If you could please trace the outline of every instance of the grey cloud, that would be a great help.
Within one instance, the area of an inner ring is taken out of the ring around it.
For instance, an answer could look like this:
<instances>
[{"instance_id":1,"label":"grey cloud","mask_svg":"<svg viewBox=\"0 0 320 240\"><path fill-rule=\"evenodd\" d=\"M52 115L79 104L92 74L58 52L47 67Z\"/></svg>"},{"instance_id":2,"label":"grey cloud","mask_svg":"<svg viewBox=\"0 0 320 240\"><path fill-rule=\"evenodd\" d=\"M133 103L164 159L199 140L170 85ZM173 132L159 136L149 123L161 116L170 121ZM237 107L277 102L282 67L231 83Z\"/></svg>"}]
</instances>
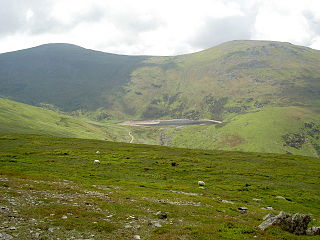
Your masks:
<instances>
[{"instance_id":1,"label":"grey cloud","mask_svg":"<svg viewBox=\"0 0 320 240\"><path fill-rule=\"evenodd\" d=\"M255 14L252 15L227 17L219 19L214 18L208 19L204 27L196 35L198 36L190 43L195 47L205 49L227 41L245 39L250 39L252 34L253 29L255 20Z\"/></svg>"},{"instance_id":2,"label":"grey cloud","mask_svg":"<svg viewBox=\"0 0 320 240\"><path fill-rule=\"evenodd\" d=\"M320 35L320 19L317 19L315 15L310 11L304 11L303 16L304 14L304 16L307 21L310 28L315 34Z\"/></svg>"},{"instance_id":3,"label":"grey cloud","mask_svg":"<svg viewBox=\"0 0 320 240\"><path fill-rule=\"evenodd\" d=\"M99 21L103 16L103 11L97 7L93 6L89 8L87 12L73 16L73 20L69 23L64 23L56 19L51 16L51 12L54 4L54 0L27 0L29 1L21 0L1 0L0 5L0 37L1 37L19 32L25 32L31 35L44 34L42 33L62 32L68 30L83 22L92 22ZM26 12L30 9L34 13L33 17L28 22L26 19Z\"/></svg>"}]
</instances>

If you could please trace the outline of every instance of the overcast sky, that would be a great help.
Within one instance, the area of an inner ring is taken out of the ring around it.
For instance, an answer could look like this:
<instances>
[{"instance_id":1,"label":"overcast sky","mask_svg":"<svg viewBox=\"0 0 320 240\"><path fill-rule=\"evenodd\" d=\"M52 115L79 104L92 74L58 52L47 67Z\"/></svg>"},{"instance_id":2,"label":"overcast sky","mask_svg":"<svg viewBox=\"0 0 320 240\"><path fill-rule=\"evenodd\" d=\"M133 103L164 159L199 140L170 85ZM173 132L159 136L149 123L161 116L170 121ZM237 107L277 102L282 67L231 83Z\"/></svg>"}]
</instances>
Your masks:
<instances>
[{"instance_id":1,"label":"overcast sky","mask_svg":"<svg viewBox=\"0 0 320 240\"><path fill-rule=\"evenodd\" d=\"M108 52L123 54L160 55L173 55L193 52L212 47L226 41L242 39L263 40L285 41L314 48L320 50L320 0L0 0L0 52L7 52L53 42L71 43L87 48Z\"/></svg>"}]
</instances>

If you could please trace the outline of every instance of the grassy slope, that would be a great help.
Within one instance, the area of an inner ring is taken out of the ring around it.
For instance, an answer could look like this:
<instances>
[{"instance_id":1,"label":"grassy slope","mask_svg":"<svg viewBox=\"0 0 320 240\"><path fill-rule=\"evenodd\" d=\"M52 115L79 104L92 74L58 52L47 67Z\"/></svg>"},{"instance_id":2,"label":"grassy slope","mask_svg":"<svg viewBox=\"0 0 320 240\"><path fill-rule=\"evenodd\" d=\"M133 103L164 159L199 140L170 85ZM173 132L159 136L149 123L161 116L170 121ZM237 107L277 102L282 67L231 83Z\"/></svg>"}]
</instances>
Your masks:
<instances>
[{"instance_id":1,"label":"grassy slope","mask_svg":"<svg viewBox=\"0 0 320 240\"><path fill-rule=\"evenodd\" d=\"M286 155L194 150L170 148L155 146L115 143L102 141L30 136L0 135L0 200L1 210L0 221L4 223L1 231L13 235L18 239L33 239L38 232L43 239L70 238L83 239L92 238L91 234L95 234L95 239L132 239L134 234L140 235L142 239L198 239L253 239L254 235L259 239L317 239L318 237L296 236L276 228L261 232L255 227L262 222L262 217L269 212L277 213L282 210L289 213L313 213L312 225L320 225L320 197L318 193L319 186L320 164L317 158ZM158 210L167 212L169 220L159 220L155 214ZM248 206L248 214L238 214L237 207ZM206 181L206 189L198 189L197 180ZM151 226L153 221L157 221L163 226L159 228ZM94 159L100 159L101 165L97 166L92 163ZM271 211L260 209L271 205L275 210ZM290 200L277 199L276 196L282 196ZM171 166L172 161L178 163L176 167ZM225 203L221 200L231 201L235 204ZM101 151L100 155L95 154L96 150ZM65 214L68 219L60 219ZM253 198L262 199L254 202ZM9 227L17 227L10 231Z\"/></svg>"},{"instance_id":2,"label":"grassy slope","mask_svg":"<svg viewBox=\"0 0 320 240\"><path fill-rule=\"evenodd\" d=\"M319 123L320 118L319 114L307 109L299 107L270 107L258 112L250 113L236 116L225 123L228 123L222 127L210 126L197 126L171 129L167 131L168 138L171 138L170 145L175 146L191 148L210 149L236 150L245 151L284 153L289 152L295 154L314 156L319 156L320 153L316 150L319 145L319 135L313 136L308 135L308 130L304 124L312 122ZM306 142L299 148L284 146L284 141L283 136L289 133L299 134L307 138Z\"/></svg>"},{"instance_id":3,"label":"grassy slope","mask_svg":"<svg viewBox=\"0 0 320 240\"><path fill-rule=\"evenodd\" d=\"M173 57L155 57L144 60L148 65L136 69L132 74L131 80L125 88L124 95L121 96L121 100L115 99L115 103L123 101L126 105L126 109L121 108L121 105L117 106L122 112L133 113L140 117L149 118L153 116L160 117L180 117L193 110L198 111L201 117L227 118L233 110L229 107L238 107L237 113L259 109L253 104L259 102L266 106L291 106L298 105L319 107L319 99L320 83L319 78L320 72L318 66L320 62L320 56L319 51L286 43L262 41L232 41L204 51L192 54ZM226 103L219 106L218 101L222 98L227 98Z\"/></svg>"},{"instance_id":4,"label":"grassy slope","mask_svg":"<svg viewBox=\"0 0 320 240\"><path fill-rule=\"evenodd\" d=\"M141 129L136 127L122 126L112 123L105 123L97 122L83 118L77 118L55 112L45 109L5 99L0 98L0 133L13 134L28 134L47 135L65 137L73 137L106 140L128 142L132 139L129 135L130 131L134 136L134 143L139 143L158 144L159 135L156 129L150 128Z\"/></svg>"}]
</instances>

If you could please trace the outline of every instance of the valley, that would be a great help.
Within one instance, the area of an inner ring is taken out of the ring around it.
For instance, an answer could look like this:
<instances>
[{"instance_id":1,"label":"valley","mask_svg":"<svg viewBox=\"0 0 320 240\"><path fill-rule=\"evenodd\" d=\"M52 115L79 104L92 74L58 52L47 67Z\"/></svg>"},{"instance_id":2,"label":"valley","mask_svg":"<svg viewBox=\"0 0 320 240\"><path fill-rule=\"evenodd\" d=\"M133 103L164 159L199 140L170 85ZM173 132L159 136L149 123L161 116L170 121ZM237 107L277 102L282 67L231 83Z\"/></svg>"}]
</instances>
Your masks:
<instances>
[{"instance_id":1,"label":"valley","mask_svg":"<svg viewBox=\"0 0 320 240\"><path fill-rule=\"evenodd\" d=\"M312 156L319 156L320 150L319 102L320 86L319 75L320 53L316 50L283 42L261 41L231 41L203 51L185 55L164 57L144 56L128 56L99 52L68 44L49 44L9 53L0 54L0 97L8 103L2 105L2 114L0 118L2 133L10 133L49 134L55 136L76 137L140 143L192 148L282 153ZM144 121L157 118L160 122L158 127L153 123L149 126L120 125L116 123L128 121ZM201 126L190 123L201 123L201 119L213 119L222 123ZM171 119L188 119L184 126L170 126ZM40 110L39 117L31 116Z\"/></svg>"}]
</instances>

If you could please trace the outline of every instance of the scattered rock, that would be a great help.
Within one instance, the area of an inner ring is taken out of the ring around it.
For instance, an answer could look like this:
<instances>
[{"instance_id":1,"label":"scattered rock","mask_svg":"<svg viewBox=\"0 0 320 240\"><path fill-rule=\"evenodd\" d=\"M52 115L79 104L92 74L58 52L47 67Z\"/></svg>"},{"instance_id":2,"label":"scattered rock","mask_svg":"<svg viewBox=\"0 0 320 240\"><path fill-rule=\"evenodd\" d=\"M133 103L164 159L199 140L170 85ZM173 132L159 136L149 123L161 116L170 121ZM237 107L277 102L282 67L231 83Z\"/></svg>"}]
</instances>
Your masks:
<instances>
[{"instance_id":1,"label":"scattered rock","mask_svg":"<svg viewBox=\"0 0 320 240\"><path fill-rule=\"evenodd\" d=\"M312 228L308 228L306 231L306 235L312 236L316 235L320 235L320 227L310 227Z\"/></svg>"},{"instance_id":2,"label":"scattered rock","mask_svg":"<svg viewBox=\"0 0 320 240\"><path fill-rule=\"evenodd\" d=\"M268 207L264 207L260 209L267 210L274 210L274 208L269 206Z\"/></svg>"},{"instance_id":3,"label":"scattered rock","mask_svg":"<svg viewBox=\"0 0 320 240\"><path fill-rule=\"evenodd\" d=\"M281 196L277 196L274 198L286 200L286 198Z\"/></svg>"},{"instance_id":4,"label":"scattered rock","mask_svg":"<svg viewBox=\"0 0 320 240\"><path fill-rule=\"evenodd\" d=\"M270 227L274 225L280 225L280 223L288 216L283 212L281 211L278 216L270 217L266 218L266 220L258 226L259 229L263 231Z\"/></svg>"},{"instance_id":5,"label":"scattered rock","mask_svg":"<svg viewBox=\"0 0 320 240\"><path fill-rule=\"evenodd\" d=\"M161 219L167 219L167 213L166 212L158 211L156 214L157 217Z\"/></svg>"},{"instance_id":6,"label":"scattered rock","mask_svg":"<svg viewBox=\"0 0 320 240\"><path fill-rule=\"evenodd\" d=\"M134 234L133 239L138 240L142 239L141 238L139 235L135 235Z\"/></svg>"},{"instance_id":7,"label":"scattered rock","mask_svg":"<svg viewBox=\"0 0 320 240\"><path fill-rule=\"evenodd\" d=\"M198 185L201 186L205 186L205 182L203 181L198 181Z\"/></svg>"},{"instance_id":8,"label":"scattered rock","mask_svg":"<svg viewBox=\"0 0 320 240\"><path fill-rule=\"evenodd\" d=\"M263 220L266 220L272 217L273 217L277 216L273 213L269 213L263 217Z\"/></svg>"},{"instance_id":9,"label":"scattered rock","mask_svg":"<svg viewBox=\"0 0 320 240\"><path fill-rule=\"evenodd\" d=\"M40 233L38 232L36 233L35 234L35 238L39 238L40 237Z\"/></svg>"},{"instance_id":10,"label":"scattered rock","mask_svg":"<svg viewBox=\"0 0 320 240\"><path fill-rule=\"evenodd\" d=\"M6 233L0 233L0 240L9 240L13 239L13 236L10 235Z\"/></svg>"},{"instance_id":11,"label":"scattered rock","mask_svg":"<svg viewBox=\"0 0 320 240\"><path fill-rule=\"evenodd\" d=\"M283 230L298 235L305 235L306 233L308 224L311 220L311 218L309 214L303 214L297 213L293 215L289 215L284 212L281 211L277 216L273 216L269 214L263 218L266 220L258 226L262 231L263 231L272 226L276 225L280 226ZM311 229L310 232L312 231Z\"/></svg>"},{"instance_id":12,"label":"scattered rock","mask_svg":"<svg viewBox=\"0 0 320 240\"><path fill-rule=\"evenodd\" d=\"M248 209L247 207L239 207L238 210L239 213L243 214L247 213Z\"/></svg>"},{"instance_id":13,"label":"scattered rock","mask_svg":"<svg viewBox=\"0 0 320 240\"><path fill-rule=\"evenodd\" d=\"M53 232L55 228L48 228L49 233L50 232Z\"/></svg>"},{"instance_id":14,"label":"scattered rock","mask_svg":"<svg viewBox=\"0 0 320 240\"><path fill-rule=\"evenodd\" d=\"M65 219L69 218L65 215L61 217L61 219Z\"/></svg>"},{"instance_id":15,"label":"scattered rock","mask_svg":"<svg viewBox=\"0 0 320 240\"><path fill-rule=\"evenodd\" d=\"M13 231L17 229L16 227L11 227L8 229Z\"/></svg>"},{"instance_id":16,"label":"scattered rock","mask_svg":"<svg viewBox=\"0 0 320 240\"><path fill-rule=\"evenodd\" d=\"M100 154L100 151L96 151L96 154Z\"/></svg>"},{"instance_id":17,"label":"scattered rock","mask_svg":"<svg viewBox=\"0 0 320 240\"><path fill-rule=\"evenodd\" d=\"M222 200L222 203L233 204L235 204L231 201L225 200Z\"/></svg>"},{"instance_id":18,"label":"scattered rock","mask_svg":"<svg viewBox=\"0 0 320 240\"><path fill-rule=\"evenodd\" d=\"M154 227L157 227L158 228L163 226L157 221L153 221L148 224Z\"/></svg>"},{"instance_id":19,"label":"scattered rock","mask_svg":"<svg viewBox=\"0 0 320 240\"><path fill-rule=\"evenodd\" d=\"M251 199L254 201L261 201L261 199L255 198Z\"/></svg>"}]
</instances>

